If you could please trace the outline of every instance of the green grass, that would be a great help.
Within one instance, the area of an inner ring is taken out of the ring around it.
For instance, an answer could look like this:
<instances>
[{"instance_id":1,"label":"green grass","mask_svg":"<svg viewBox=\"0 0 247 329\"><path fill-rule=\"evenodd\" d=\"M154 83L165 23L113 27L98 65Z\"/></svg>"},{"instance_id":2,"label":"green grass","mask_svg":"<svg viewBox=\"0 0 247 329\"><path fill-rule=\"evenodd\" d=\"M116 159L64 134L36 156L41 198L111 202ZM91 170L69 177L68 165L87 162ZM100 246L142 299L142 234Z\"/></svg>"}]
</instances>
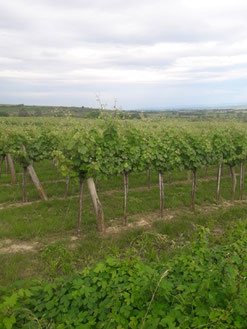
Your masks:
<instances>
[{"instance_id":1,"label":"green grass","mask_svg":"<svg viewBox=\"0 0 247 329\"><path fill-rule=\"evenodd\" d=\"M57 173L56 172L49 161L44 161L35 165L36 171L41 181L48 198L63 198L65 191L65 182L63 177L59 177L64 181L58 181ZM0 203L8 204L22 201L22 174L17 175L18 180L18 184L6 186L5 184L8 177L8 184L11 180L10 175L3 174L0 180ZM123 188L123 181L122 176L119 176L106 179L99 179L99 190L100 192L112 190L117 190L121 191ZM147 180L146 173L131 173L129 181L129 188L147 187ZM27 195L29 201L39 200L39 196L33 185L29 179L27 187ZM186 171L175 171L171 173L172 182L186 181L187 175ZM69 196L78 194L78 180L74 179L70 181ZM151 185L158 185L158 174L152 170L151 175ZM216 167L208 167L208 177L216 177ZM198 178L204 178L205 174L203 168L198 171ZM167 183L167 173L164 178ZM85 183L85 193L87 193L87 188ZM215 181L210 183L215 185Z\"/></svg>"},{"instance_id":2,"label":"green grass","mask_svg":"<svg viewBox=\"0 0 247 329\"><path fill-rule=\"evenodd\" d=\"M0 254L0 259L1 263L0 270L0 286L6 286L16 281L28 279L33 278L40 278L44 277L44 270L42 262L40 262L40 256L38 256L32 252L20 253Z\"/></svg>"},{"instance_id":3,"label":"green grass","mask_svg":"<svg viewBox=\"0 0 247 329\"><path fill-rule=\"evenodd\" d=\"M215 234L215 242L222 233L231 227L238 221L247 217L247 205L236 204L230 208L222 209L202 214L195 213L193 214L183 213L176 215L173 219L168 221L160 220L155 221L150 228L137 228L115 234L108 235L103 238L94 230L89 231L75 242L75 246L71 249L71 242L68 236L72 231L67 232L67 234L60 234L50 237L36 238L42 245L50 245L58 238L62 245L70 251L72 255L72 271L83 268L109 256L124 257L135 254L144 258L150 261L156 260L163 261L169 258L175 253L179 252L193 240L198 225L210 228ZM21 280L30 278L45 279L50 279L49 259L44 260L42 256L42 248L35 253L26 253L8 254L0 255L0 285L8 285L17 280ZM62 269L67 267L66 261L57 268L56 277L65 274ZM55 260L51 256L50 263ZM158 239L161 234L162 240Z\"/></svg>"},{"instance_id":4,"label":"green grass","mask_svg":"<svg viewBox=\"0 0 247 329\"><path fill-rule=\"evenodd\" d=\"M69 196L75 196L64 201L65 181L57 181L57 173L50 161L44 161L35 165L36 171L50 200L47 202L41 201L32 183L28 183L28 201L39 201L30 205L0 209L0 239L8 238L19 244L21 240L28 241L38 241L41 246L49 245L56 241L61 240L64 247L70 249L73 256L72 269L78 269L104 258L108 255L121 256L133 251L139 255L149 260L156 259L164 259L179 248L175 247L172 241L175 240L175 246L181 247L187 241L193 240L193 233L198 224L212 228L218 227L222 230L240 218L245 218L247 213L247 206L235 203L231 208L209 212L204 215L200 212L191 213L189 209L191 188L191 182L181 182L187 180L187 172L176 171L171 173L172 182L178 183L165 185L165 215L170 213L174 214L172 220L157 220L148 228L137 228L127 231L121 230L123 211L123 196L122 187L123 181L121 176L99 180L99 197L102 203L104 210L106 225L120 227L119 234L110 234L102 238L97 231L95 216L91 200L85 187L84 191L82 229L82 237L75 242L75 246L71 250L70 236L76 233L78 205L78 181L71 180ZM6 285L18 280L30 278L49 278L49 263L42 258L42 252L38 248L36 253L26 252L0 254L0 285ZM128 198L127 210L130 223L136 223L139 217L145 217L152 213L158 218L159 203L158 176L153 170L151 176L151 190L146 189L147 181L146 173L131 173L129 187L138 189L129 191ZM21 173L18 176L18 185L3 185L11 181L10 175L2 174L0 181L0 204L9 204L22 201ZM196 206L208 206L209 211L215 203L216 180L198 182L196 194ZM225 168L222 181L221 194L223 199L229 200L231 195L231 180ZM217 167L209 167L208 172L208 177L216 177ZM63 266L55 269L57 275L64 275ZM205 174L204 169L198 171L198 178L204 178ZM237 200L239 191L237 186L236 195ZM163 240L158 239L160 233ZM167 183L167 173L164 178ZM55 182L46 182L50 180Z\"/></svg>"},{"instance_id":5,"label":"green grass","mask_svg":"<svg viewBox=\"0 0 247 329\"><path fill-rule=\"evenodd\" d=\"M28 239L58 232L63 233L76 227L78 203L76 195L78 192L77 186L72 184L70 191L76 197L65 200L54 199L47 202L43 201L22 207L7 208L0 211L0 238L6 237L11 238ZM159 191L158 187L153 187L149 191L148 189L138 190L129 190L127 209L129 217L135 214L143 214L159 210ZM165 185L165 209L189 208L190 200L191 184L178 183L176 184ZM123 200L123 191L115 191L109 194L100 191L99 196L103 206L105 215L106 222L123 216L122 206ZM196 206L213 204L216 202L215 197L216 181L203 181L198 182L196 196ZM91 201L85 188L85 193L83 205L83 217L82 224L84 232L95 231L96 227L95 217ZM7 186L2 189L1 198L2 202L8 202L13 197L12 202L20 202L22 198L22 192L20 186ZM53 184L43 184L49 198L63 197L64 194L65 182L58 182ZM231 195L231 179L227 177L222 179L222 183L221 194L223 199L229 200ZM32 185L30 185L28 191L29 200L38 200L38 196L36 191ZM238 199L238 187L235 194ZM132 176L137 177L142 175ZM138 177L136 180L139 183Z\"/></svg>"}]
</instances>

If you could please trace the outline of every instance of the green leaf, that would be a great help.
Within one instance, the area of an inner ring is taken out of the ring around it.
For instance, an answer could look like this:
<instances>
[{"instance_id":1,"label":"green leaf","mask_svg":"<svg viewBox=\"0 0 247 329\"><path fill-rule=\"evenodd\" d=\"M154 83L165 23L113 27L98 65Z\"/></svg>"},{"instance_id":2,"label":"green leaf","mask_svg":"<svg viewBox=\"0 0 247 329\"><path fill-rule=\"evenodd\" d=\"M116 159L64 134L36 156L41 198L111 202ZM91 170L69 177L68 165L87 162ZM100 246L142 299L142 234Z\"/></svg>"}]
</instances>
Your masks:
<instances>
[{"instance_id":1,"label":"green leaf","mask_svg":"<svg viewBox=\"0 0 247 329\"><path fill-rule=\"evenodd\" d=\"M4 326L5 324L6 329L12 329L13 325L14 324L16 323L16 319L14 315L11 315L11 316L7 318L5 317L3 320Z\"/></svg>"}]
</instances>

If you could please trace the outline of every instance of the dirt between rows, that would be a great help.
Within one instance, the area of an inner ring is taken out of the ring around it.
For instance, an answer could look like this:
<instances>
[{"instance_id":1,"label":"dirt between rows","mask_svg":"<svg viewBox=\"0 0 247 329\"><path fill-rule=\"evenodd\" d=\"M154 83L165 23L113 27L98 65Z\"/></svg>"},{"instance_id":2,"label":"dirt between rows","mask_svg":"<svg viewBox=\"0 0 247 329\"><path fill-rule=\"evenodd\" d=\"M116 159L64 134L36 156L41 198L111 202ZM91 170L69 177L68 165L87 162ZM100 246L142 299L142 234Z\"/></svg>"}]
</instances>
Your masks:
<instances>
[{"instance_id":1,"label":"dirt between rows","mask_svg":"<svg viewBox=\"0 0 247 329\"><path fill-rule=\"evenodd\" d=\"M0 254L8 254L22 252L38 252L44 245L45 244L38 242L40 241L22 241L7 239L0 239ZM71 236L70 239L71 242L75 241L79 239L79 237L75 236ZM49 244L56 241L56 239L52 239ZM57 241L59 240L57 237Z\"/></svg>"}]
</instances>

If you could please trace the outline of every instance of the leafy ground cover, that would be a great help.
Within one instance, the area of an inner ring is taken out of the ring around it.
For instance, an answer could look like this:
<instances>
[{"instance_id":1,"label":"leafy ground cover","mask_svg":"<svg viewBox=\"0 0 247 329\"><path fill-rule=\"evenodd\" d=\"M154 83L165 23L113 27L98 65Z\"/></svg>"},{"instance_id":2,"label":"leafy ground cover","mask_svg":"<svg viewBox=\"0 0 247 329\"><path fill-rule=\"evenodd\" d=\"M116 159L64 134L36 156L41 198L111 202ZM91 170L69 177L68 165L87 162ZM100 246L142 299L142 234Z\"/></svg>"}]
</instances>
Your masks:
<instances>
[{"instance_id":1,"label":"leafy ground cover","mask_svg":"<svg viewBox=\"0 0 247 329\"><path fill-rule=\"evenodd\" d=\"M117 328L226 328L246 328L247 306L246 284L247 262L246 250L247 246L247 221L243 220L226 233L215 244L215 239L209 229L199 228L196 237L190 246L167 261L157 262L153 261L148 263L139 258L134 251L129 250L127 258L108 257L103 261L65 278L57 279L51 283L47 282L29 282L19 290L17 284L10 293L9 289L2 289L1 308L1 319L5 328Z\"/></svg>"}]
</instances>

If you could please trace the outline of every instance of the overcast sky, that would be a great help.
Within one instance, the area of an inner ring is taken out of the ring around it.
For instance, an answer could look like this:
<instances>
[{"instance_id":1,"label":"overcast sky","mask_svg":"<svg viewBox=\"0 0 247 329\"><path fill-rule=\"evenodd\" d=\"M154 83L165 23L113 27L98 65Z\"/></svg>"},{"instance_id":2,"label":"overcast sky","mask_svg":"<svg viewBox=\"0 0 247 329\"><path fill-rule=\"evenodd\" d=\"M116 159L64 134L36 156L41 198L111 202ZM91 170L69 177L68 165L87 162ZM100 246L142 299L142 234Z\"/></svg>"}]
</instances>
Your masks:
<instances>
[{"instance_id":1,"label":"overcast sky","mask_svg":"<svg viewBox=\"0 0 247 329\"><path fill-rule=\"evenodd\" d=\"M247 104L247 0L9 0L0 0L0 103L57 105L96 106L96 94L100 94L101 101L112 108L115 98L118 105L125 109L208 105Z\"/></svg>"}]
</instances>

